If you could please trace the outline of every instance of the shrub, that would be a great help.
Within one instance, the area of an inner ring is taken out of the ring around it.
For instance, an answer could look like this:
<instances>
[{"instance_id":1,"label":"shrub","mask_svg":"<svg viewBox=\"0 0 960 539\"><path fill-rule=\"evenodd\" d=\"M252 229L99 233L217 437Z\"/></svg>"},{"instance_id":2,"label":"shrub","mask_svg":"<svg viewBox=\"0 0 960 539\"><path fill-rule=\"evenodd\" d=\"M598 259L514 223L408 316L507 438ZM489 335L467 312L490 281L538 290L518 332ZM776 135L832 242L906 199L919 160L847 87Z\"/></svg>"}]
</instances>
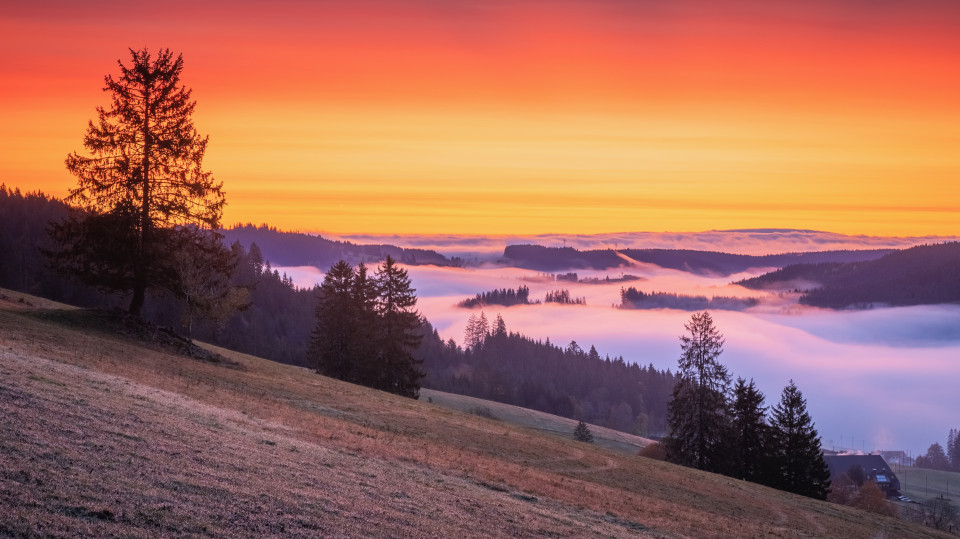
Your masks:
<instances>
[{"instance_id":1,"label":"shrub","mask_svg":"<svg viewBox=\"0 0 960 539\"><path fill-rule=\"evenodd\" d=\"M577 425L574 431L574 439L578 441L589 443L593 443L594 439L592 434L585 422L581 420Z\"/></svg>"},{"instance_id":2,"label":"shrub","mask_svg":"<svg viewBox=\"0 0 960 539\"><path fill-rule=\"evenodd\" d=\"M638 455L644 457L662 461L666 460L666 452L664 447L660 443L654 442L645 446L639 451Z\"/></svg>"}]
</instances>

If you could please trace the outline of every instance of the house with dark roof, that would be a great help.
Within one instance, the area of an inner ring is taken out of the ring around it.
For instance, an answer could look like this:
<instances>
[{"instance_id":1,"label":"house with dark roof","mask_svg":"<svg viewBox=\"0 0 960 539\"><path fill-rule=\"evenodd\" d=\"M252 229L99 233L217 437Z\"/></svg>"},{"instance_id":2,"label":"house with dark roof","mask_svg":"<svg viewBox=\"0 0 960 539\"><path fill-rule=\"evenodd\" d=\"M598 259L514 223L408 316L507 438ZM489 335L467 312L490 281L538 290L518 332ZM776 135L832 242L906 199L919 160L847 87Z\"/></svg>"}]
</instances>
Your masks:
<instances>
[{"instance_id":1,"label":"house with dark roof","mask_svg":"<svg viewBox=\"0 0 960 539\"><path fill-rule=\"evenodd\" d=\"M830 471L832 481L841 475L845 474L853 467L860 466L868 480L875 481L879 487L891 496L898 495L901 487L899 480L881 455L843 455L824 455L824 459Z\"/></svg>"}]
</instances>

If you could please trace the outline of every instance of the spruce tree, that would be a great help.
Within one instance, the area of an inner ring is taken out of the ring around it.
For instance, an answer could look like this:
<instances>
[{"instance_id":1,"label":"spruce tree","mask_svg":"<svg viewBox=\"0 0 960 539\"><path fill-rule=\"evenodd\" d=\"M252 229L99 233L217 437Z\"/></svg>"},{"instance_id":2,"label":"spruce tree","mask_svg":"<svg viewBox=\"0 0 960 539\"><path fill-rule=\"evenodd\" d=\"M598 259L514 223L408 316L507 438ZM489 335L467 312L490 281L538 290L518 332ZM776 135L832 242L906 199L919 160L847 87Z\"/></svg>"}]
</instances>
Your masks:
<instances>
[{"instance_id":1,"label":"spruce tree","mask_svg":"<svg viewBox=\"0 0 960 539\"><path fill-rule=\"evenodd\" d=\"M580 420L574 430L574 438L575 440L587 443L593 443L594 439L593 435L588 426L585 422Z\"/></svg>"},{"instance_id":2,"label":"spruce tree","mask_svg":"<svg viewBox=\"0 0 960 539\"><path fill-rule=\"evenodd\" d=\"M380 373L376 387L397 394L414 398L419 398L420 381L425 375L419 368L422 361L412 356L422 338L420 331L422 321L419 315L414 309L417 300L406 270L399 267L391 256L387 256L385 261L378 269L376 280L380 295L377 310L379 315Z\"/></svg>"},{"instance_id":3,"label":"spruce tree","mask_svg":"<svg viewBox=\"0 0 960 539\"><path fill-rule=\"evenodd\" d=\"M352 305L349 312L351 325L353 324L350 352L350 368L346 374L346 380L351 382L369 386L374 386L379 370L379 321L376 309L379 293L376 282L369 273L365 264L360 261L354 272L351 288Z\"/></svg>"},{"instance_id":4,"label":"spruce tree","mask_svg":"<svg viewBox=\"0 0 960 539\"><path fill-rule=\"evenodd\" d=\"M792 379L788 386L784 388L780 401L773 410L771 420L772 436L771 445L773 486L782 490L818 499L826 499L830 484L830 474L822 454L821 442L813 422L806 409L806 401Z\"/></svg>"},{"instance_id":5,"label":"spruce tree","mask_svg":"<svg viewBox=\"0 0 960 539\"><path fill-rule=\"evenodd\" d=\"M325 275L319 291L319 301L315 312L316 325L312 333L307 356L311 358L317 373L343 380L348 379L355 367L353 353L356 346L356 312L353 287L354 276L353 269L347 262L340 260L332 266Z\"/></svg>"},{"instance_id":6,"label":"spruce tree","mask_svg":"<svg viewBox=\"0 0 960 539\"><path fill-rule=\"evenodd\" d=\"M725 366L720 363L718 359L723 350L724 340L708 312L692 314L690 322L684 325L689 335L680 336L682 353L678 363L678 380L668 404L668 420L669 434L664 440L668 461L715 472L724 471L727 459L730 410L728 400L730 377Z\"/></svg>"},{"instance_id":7,"label":"spruce tree","mask_svg":"<svg viewBox=\"0 0 960 539\"><path fill-rule=\"evenodd\" d=\"M172 232L182 225L194 225L213 230L218 228L225 200L222 187L201 165L209 138L198 135L191 118L197 103L180 81L184 61L165 48L154 57L147 49L131 50L132 59L128 66L119 61L120 77L106 76L104 81L111 100L110 108L97 107L98 120L89 122L83 143L89 154L70 153L66 159L66 167L79 181L65 200L80 210L69 219L52 227L52 235L61 247L51 256L55 266L86 283L110 290L132 291L129 313L139 315L144 303L146 290L155 286L176 292L176 271L172 266L176 244Z\"/></svg>"},{"instance_id":8,"label":"spruce tree","mask_svg":"<svg viewBox=\"0 0 960 539\"><path fill-rule=\"evenodd\" d=\"M506 337L507 333L505 322L500 314L498 313L495 319L493 333L494 336L501 337Z\"/></svg>"},{"instance_id":9,"label":"spruce tree","mask_svg":"<svg viewBox=\"0 0 960 539\"><path fill-rule=\"evenodd\" d=\"M764 397L751 378L749 384L742 378L738 378L734 391L732 410L732 439L733 445L731 471L734 477L755 482L764 482L763 473L768 457L768 434L769 428L766 422Z\"/></svg>"},{"instance_id":10,"label":"spruce tree","mask_svg":"<svg viewBox=\"0 0 960 539\"><path fill-rule=\"evenodd\" d=\"M956 429L950 429L948 436L947 446L946 450L951 470L956 472L960 472L960 432Z\"/></svg>"}]
</instances>

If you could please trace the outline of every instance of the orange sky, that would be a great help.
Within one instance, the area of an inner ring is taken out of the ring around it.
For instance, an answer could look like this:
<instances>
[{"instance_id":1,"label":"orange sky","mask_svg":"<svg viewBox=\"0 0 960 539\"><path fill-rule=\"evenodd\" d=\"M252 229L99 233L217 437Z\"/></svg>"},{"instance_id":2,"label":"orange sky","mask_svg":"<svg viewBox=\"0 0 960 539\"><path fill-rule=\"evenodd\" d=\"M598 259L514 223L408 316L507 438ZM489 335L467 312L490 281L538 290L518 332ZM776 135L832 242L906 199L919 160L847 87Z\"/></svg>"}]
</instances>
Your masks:
<instances>
[{"instance_id":1,"label":"orange sky","mask_svg":"<svg viewBox=\"0 0 960 539\"><path fill-rule=\"evenodd\" d=\"M264 222L286 229L343 233L437 233L522 234L778 227L880 235L960 235L960 5L954 0L886 1L740 1L550 0L291 1L171 2L158 14L156 3L25 1L0 12L0 183L62 196L75 183L62 164L67 153L77 149L96 105L106 103L102 79L132 47L168 47L185 55L184 79L198 101L196 126L211 138L205 166L225 183L228 201L223 223Z\"/></svg>"}]
</instances>

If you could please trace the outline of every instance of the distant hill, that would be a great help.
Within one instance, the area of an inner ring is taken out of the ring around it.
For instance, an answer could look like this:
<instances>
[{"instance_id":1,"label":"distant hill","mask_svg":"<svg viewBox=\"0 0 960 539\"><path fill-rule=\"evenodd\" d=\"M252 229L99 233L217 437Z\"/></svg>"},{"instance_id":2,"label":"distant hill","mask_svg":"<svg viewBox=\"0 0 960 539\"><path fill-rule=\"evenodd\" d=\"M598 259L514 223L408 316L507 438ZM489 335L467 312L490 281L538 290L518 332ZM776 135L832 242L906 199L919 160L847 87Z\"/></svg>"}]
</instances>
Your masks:
<instances>
[{"instance_id":1,"label":"distant hill","mask_svg":"<svg viewBox=\"0 0 960 539\"><path fill-rule=\"evenodd\" d=\"M257 244L266 260L275 266L313 266L324 269L342 259L354 264L362 261L366 263L381 261L388 255L405 264L412 265L421 265L430 264L444 266L459 265L458 259L449 259L436 251L414 248L406 248L384 244L365 245L342 241L329 240L320 236L294 232L284 232L266 225L256 226L249 224L239 225L223 230L226 245L238 241L248 250L253 243Z\"/></svg>"},{"instance_id":2,"label":"distant hill","mask_svg":"<svg viewBox=\"0 0 960 539\"><path fill-rule=\"evenodd\" d=\"M556 271L570 269L606 269L629 265L631 261L653 264L664 268L675 269L700 274L728 275L753 268L772 267L781 267L800 263L853 262L877 259L891 252L891 249L825 251L818 252L790 253L771 255L744 255L720 252L677 249L625 249L616 251L611 249L582 251L572 248L556 248L537 245L510 245L505 248L502 261L515 266L542 271Z\"/></svg>"},{"instance_id":3,"label":"distant hill","mask_svg":"<svg viewBox=\"0 0 960 539\"><path fill-rule=\"evenodd\" d=\"M760 289L800 287L805 292L800 303L827 308L867 307L877 304L900 306L960 302L960 243L953 242L933 245L925 245L892 252L876 260L847 263L799 264L737 283L749 288Z\"/></svg>"}]
</instances>

